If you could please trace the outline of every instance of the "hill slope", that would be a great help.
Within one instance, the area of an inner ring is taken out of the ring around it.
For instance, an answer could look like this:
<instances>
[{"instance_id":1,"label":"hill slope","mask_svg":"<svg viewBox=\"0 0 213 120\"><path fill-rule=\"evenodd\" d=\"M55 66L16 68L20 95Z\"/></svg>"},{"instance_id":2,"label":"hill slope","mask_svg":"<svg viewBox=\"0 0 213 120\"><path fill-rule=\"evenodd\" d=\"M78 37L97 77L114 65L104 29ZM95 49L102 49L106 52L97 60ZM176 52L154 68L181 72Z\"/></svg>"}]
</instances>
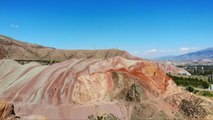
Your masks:
<instances>
[{"instance_id":1,"label":"hill slope","mask_svg":"<svg viewBox=\"0 0 213 120\"><path fill-rule=\"evenodd\" d=\"M47 47L46 47L39 45L27 43L15 40L11 38L1 35L0 36L0 59L3 58L18 60L51 60L62 61L67 60L73 58L78 58L76 59L85 58L91 58L104 59L113 57L117 56L121 56L130 59L140 59L138 58L133 56L128 53L128 52L120 50L115 49L103 50L63 50Z\"/></svg>"},{"instance_id":2,"label":"hill slope","mask_svg":"<svg viewBox=\"0 0 213 120\"><path fill-rule=\"evenodd\" d=\"M1 35L0 36L0 59L4 58L8 59L19 60L29 60L29 61L24 63L28 63L32 61L41 63L42 65L42 61L55 61L53 60L60 62L74 58L77 59L92 59L90 58L98 59L103 59L112 58L116 56L119 56L127 59L134 60L141 60L141 58L132 55L125 51L121 50L114 49L104 50L63 50L47 47L42 46L40 45L27 43L12 39L12 38ZM166 72L170 72L174 74L180 74L182 73L189 74L188 72L183 69L172 66L165 63L166 64L161 63L162 67Z\"/></svg>"},{"instance_id":3,"label":"hill slope","mask_svg":"<svg viewBox=\"0 0 213 120\"><path fill-rule=\"evenodd\" d=\"M23 116L35 114L43 116L51 120L54 119L80 119L85 120L97 116L102 116L106 115L123 120L154 119L186 119L180 111L179 105L182 104L182 100L188 100L192 102L194 101L195 97L180 90L176 85L171 78L170 79L157 63L143 60L130 60L120 57L114 57L106 60L98 59L72 59L59 63L48 66L42 66L37 63L32 63L21 65L14 61L4 59L0 61L0 99L14 103L15 108L15 113L22 118ZM196 117L201 119L206 117L206 113L202 111L202 106L194 108L191 106L197 112L192 114L192 118Z\"/></svg>"}]
</instances>

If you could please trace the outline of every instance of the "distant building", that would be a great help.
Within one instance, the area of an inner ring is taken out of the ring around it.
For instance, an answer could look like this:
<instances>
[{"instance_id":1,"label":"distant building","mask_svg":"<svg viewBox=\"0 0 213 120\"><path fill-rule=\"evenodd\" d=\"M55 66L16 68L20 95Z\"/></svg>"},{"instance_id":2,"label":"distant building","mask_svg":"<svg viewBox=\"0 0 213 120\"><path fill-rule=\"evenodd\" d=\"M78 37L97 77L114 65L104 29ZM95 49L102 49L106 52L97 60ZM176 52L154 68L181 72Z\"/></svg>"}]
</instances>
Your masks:
<instances>
[{"instance_id":1,"label":"distant building","mask_svg":"<svg viewBox=\"0 0 213 120\"><path fill-rule=\"evenodd\" d=\"M205 63L212 63L213 61L210 59L202 59L201 61Z\"/></svg>"},{"instance_id":2,"label":"distant building","mask_svg":"<svg viewBox=\"0 0 213 120\"><path fill-rule=\"evenodd\" d=\"M211 84L210 89L211 90L213 90L213 84Z\"/></svg>"}]
</instances>

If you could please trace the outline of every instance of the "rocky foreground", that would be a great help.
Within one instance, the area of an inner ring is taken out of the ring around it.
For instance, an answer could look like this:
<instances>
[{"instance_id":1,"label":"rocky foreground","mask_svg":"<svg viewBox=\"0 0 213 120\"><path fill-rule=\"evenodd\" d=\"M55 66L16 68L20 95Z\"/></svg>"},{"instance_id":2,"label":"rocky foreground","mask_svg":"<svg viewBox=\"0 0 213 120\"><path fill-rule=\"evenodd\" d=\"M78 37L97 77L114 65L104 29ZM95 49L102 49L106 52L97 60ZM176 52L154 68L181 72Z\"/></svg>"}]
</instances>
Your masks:
<instances>
[{"instance_id":1,"label":"rocky foreground","mask_svg":"<svg viewBox=\"0 0 213 120\"><path fill-rule=\"evenodd\" d=\"M4 59L0 60L0 99L14 104L15 107L14 112L9 111L7 116L13 115L12 119L47 119L52 120L56 119L65 120L73 120L82 119L95 120L99 118L105 119L122 120L160 119L208 119L210 118L209 114L212 112L212 108L205 107L213 103L204 101L186 92L179 89L171 78L169 78L166 74L167 69L162 69L162 65L158 63L144 60L131 60L121 57L115 57L104 60L102 59L72 59L59 63L48 66L43 66L37 63L32 62L24 65L22 65L12 60ZM2 114L5 110L0 103L0 118L4 119L5 114ZM19 117L15 116L16 113Z\"/></svg>"}]
</instances>

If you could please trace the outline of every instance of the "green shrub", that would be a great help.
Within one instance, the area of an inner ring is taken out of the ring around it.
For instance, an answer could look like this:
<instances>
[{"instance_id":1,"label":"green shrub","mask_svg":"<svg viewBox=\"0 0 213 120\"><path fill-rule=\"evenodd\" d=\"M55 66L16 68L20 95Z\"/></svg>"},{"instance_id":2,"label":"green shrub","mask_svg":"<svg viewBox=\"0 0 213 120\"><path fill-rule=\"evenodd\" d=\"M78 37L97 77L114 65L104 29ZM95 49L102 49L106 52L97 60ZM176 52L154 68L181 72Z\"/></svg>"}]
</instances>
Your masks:
<instances>
[{"instance_id":1,"label":"green shrub","mask_svg":"<svg viewBox=\"0 0 213 120\"><path fill-rule=\"evenodd\" d=\"M208 89L210 85L209 84L208 82L203 81L202 84L203 88Z\"/></svg>"},{"instance_id":2,"label":"green shrub","mask_svg":"<svg viewBox=\"0 0 213 120\"><path fill-rule=\"evenodd\" d=\"M187 86L186 89L187 90L190 92L194 92L194 88L191 86Z\"/></svg>"},{"instance_id":3,"label":"green shrub","mask_svg":"<svg viewBox=\"0 0 213 120\"><path fill-rule=\"evenodd\" d=\"M199 90L194 90L193 93L195 94L199 93Z\"/></svg>"},{"instance_id":4,"label":"green shrub","mask_svg":"<svg viewBox=\"0 0 213 120\"><path fill-rule=\"evenodd\" d=\"M213 97L213 93L212 93L208 91L203 91L202 94L204 96Z\"/></svg>"}]
</instances>

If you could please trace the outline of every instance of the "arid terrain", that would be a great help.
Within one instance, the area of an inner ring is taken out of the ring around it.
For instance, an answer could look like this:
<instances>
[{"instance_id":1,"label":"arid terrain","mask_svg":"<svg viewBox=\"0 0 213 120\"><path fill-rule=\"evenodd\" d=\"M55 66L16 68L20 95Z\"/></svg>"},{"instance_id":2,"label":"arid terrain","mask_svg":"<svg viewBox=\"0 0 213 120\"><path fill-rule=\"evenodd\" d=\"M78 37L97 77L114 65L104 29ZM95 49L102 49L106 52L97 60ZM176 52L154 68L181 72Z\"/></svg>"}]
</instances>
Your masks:
<instances>
[{"instance_id":1,"label":"arid terrain","mask_svg":"<svg viewBox=\"0 0 213 120\"><path fill-rule=\"evenodd\" d=\"M113 57L117 56L121 56L125 58L132 59L141 59L137 57L135 57L131 55L125 51L113 49L105 50L61 50L53 48L41 46L41 45L32 44L23 42L1 35L0 36L0 58L4 58L18 60L41 60L57 61L59 62L73 58L79 59L84 58L91 58L104 59Z\"/></svg>"},{"instance_id":2,"label":"arid terrain","mask_svg":"<svg viewBox=\"0 0 213 120\"><path fill-rule=\"evenodd\" d=\"M93 51L79 50L61 50L20 42L1 35L0 42L0 53L2 57L0 61L0 120L30 120L34 119L41 120L54 120L58 119L63 120L76 120L80 119L91 120L146 120L183 119L205 119L209 120L213 119L212 115L213 109L213 103L211 99L199 97L179 88L174 82L166 73L181 74L189 74L187 71L168 64L151 61L135 57L124 51L116 50L97 50ZM58 62L46 65L40 64L38 60L54 60ZM29 60L29 63L21 64L15 60Z\"/></svg>"}]
</instances>

